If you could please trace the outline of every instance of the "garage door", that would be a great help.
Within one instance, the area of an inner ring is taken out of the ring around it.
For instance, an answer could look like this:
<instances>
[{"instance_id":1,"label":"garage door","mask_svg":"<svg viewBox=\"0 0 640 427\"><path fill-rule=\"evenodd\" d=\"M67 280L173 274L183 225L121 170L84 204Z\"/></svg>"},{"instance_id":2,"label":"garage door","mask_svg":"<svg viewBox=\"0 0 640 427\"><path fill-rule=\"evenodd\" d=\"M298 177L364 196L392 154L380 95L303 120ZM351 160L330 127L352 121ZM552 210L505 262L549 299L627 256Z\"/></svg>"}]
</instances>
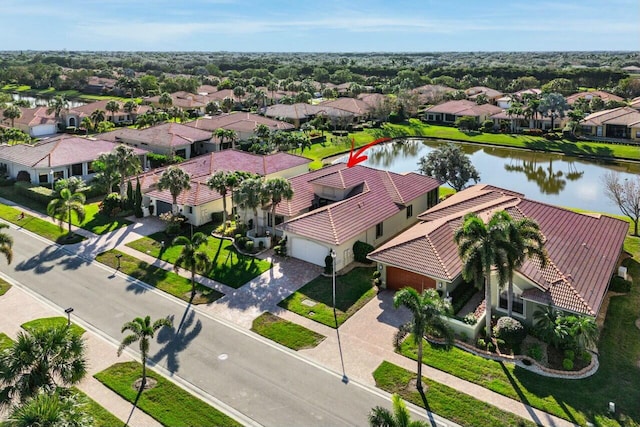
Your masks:
<instances>
[{"instance_id":1,"label":"garage door","mask_svg":"<svg viewBox=\"0 0 640 427\"><path fill-rule=\"evenodd\" d=\"M31 129L31 135L35 137L39 136L55 134L57 132L57 128L56 124L49 124L47 125L41 125L33 126Z\"/></svg>"},{"instance_id":2,"label":"garage door","mask_svg":"<svg viewBox=\"0 0 640 427\"><path fill-rule=\"evenodd\" d=\"M157 199L156 204L157 214L158 216L164 213L173 211L172 210L172 205L173 204L158 200Z\"/></svg>"},{"instance_id":3,"label":"garage door","mask_svg":"<svg viewBox=\"0 0 640 427\"><path fill-rule=\"evenodd\" d=\"M308 262L314 264L321 266L325 265L324 259L329 253L329 248L312 241L298 238L291 238L291 256Z\"/></svg>"},{"instance_id":4,"label":"garage door","mask_svg":"<svg viewBox=\"0 0 640 427\"><path fill-rule=\"evenodd\" d=\"M393 290L399 290L407 286L412 287L421 293L423 290L436 287L436 281L432 278L408 271L398 268L389 266L387 269L387 288Z\"/></svg>"}]
</instances>

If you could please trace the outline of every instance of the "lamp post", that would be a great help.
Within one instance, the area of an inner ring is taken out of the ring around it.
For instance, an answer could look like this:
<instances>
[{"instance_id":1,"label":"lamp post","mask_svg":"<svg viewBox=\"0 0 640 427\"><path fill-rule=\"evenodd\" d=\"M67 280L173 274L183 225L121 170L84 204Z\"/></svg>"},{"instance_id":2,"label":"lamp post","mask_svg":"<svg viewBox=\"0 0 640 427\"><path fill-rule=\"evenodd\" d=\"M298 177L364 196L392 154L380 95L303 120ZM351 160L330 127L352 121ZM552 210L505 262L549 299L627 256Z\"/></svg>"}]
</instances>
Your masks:
<instances>
[{"instance_id":1,"label":"lamp post","mask_svg":"<svg viewBox=\"0 0 640 427\"><path fill-rule=\"evenodd\" d=\"M52 168L49 172L51 184L51 189L53 192L54 188L54 172Z\"/></svg>"},{"instance_id":2,"label":"lamp post","mask_svg":"<svg viewBox=\"0 0 640 427\"><path fill-rule=\"evenodd\" d=\"M336 253L334 249L331 249L330 254L330 255L332 259L332 293L333 309L334 317L336 324L336 328L337 330L338 326L336 311L336 257Z\"/></svg>"},{"instance_id":3,"label":"lamp post","mask_svg":"<svg viewBox=\"0 0 640 427\"><path fill-rule=\"evenodd\" d=\"M115 256L117 260L117 265L116 270L119 270L121 267L121 262L122 254L116 254Z\"/></svg>"}]
</instances>

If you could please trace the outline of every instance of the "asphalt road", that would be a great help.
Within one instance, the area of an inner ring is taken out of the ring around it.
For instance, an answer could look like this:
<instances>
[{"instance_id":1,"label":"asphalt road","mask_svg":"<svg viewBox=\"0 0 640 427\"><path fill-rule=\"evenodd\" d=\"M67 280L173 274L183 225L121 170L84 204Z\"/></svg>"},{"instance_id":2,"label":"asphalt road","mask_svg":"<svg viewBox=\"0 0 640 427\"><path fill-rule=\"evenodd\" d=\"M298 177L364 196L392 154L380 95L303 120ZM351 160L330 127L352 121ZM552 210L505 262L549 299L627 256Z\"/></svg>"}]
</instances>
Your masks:
<instances>
[{"instance_id":1,"label":"asphalt road","mask_svg":"<svg viewBox=\"0 0 640 427\"><path fill-rule=\"evenodd\" d=\"M157 291L149 289L97 264L84 260L34 236L12 228L7 233L14 236L14 260L10 266L3 269L8 275L59 307L73 307L75 316L117 342L123 337L120 330L124 322L139 316L151 315L152 319L169 316L174 318L175 332L161 332L151 347L150 353L154 362L174 375L240 412L258 424L266 426L332 426L367 425L367 415L371 408L378 405L390 407L389 401L381 394L358 384L341 382L341 376L311 364L292 352L288 352L235 327L188 308L184 304Z\"/></svg>"}]
</instances>

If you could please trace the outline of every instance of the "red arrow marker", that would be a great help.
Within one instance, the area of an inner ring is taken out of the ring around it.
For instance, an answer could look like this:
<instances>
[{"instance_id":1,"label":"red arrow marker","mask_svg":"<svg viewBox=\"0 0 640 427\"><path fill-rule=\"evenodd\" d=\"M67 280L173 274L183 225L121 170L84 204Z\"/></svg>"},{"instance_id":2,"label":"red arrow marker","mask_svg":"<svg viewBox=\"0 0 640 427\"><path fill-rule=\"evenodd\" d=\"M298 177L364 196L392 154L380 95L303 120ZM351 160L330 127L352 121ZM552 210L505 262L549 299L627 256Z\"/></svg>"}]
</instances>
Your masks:
<instances>
[{"instance_id":1,"label":"red arrow marker","mask_svg":"<svg viewBox=\"0 0 640 427\"><path fill-rule=\"evenodd\" d=\"M354 153L354 145L355 143L352 137L352 145L351 150L347 164L349 168L354 166L368 159L368 156L361 154L366 150L371 147L380 143L387 142L393 140L390 138L382 138L375 140L364 146L360 148Z\"/></svg>"}]
</instances>

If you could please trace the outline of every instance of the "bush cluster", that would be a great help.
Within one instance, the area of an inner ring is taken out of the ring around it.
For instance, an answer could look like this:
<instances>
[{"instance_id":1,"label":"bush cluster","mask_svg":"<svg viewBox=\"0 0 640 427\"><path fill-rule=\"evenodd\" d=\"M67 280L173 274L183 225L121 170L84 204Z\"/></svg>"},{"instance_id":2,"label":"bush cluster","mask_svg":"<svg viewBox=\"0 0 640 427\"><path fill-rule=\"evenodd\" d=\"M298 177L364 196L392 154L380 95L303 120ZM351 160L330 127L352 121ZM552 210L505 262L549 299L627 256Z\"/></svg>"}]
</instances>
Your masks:
<instances>
[{"instance_id":1,"label":"bush cluster","mask_svg":"<svg viewBox=\"0 0 640 427\"><path fill-rule=\"evenodd\" d=\"M630 291L631 289L631 282L622 278L623 277L616 276L611 280L610 290L614 292L619 292L626 293Z\"/></svg>"},{"instance_id":2,"label":"bush cluster","mask_svg":"<svg viewBox=\"0 0 640 427\"><path fill-rule=\"evenodd\" d=\"M526 330L522 324L517 320L507 316L499 318L493 332L496 337L505 341L506 345L513 346L520 344L526 336Z\"/></svg>"},{"instance_id":3,"label":"bush cluster","mask_svg":"<svg viewBox=\"0 0 640 427\"><path fill-rule=\"evenodd\" d=\"M25 197L45 205L48 205L49 202L55 198L55 194L50 188L44 187L27 182L23 181L19 181L15 183L15 187L16 193L24 196Z\"/></svg>"},{"instance_id":4,"label":"bush cluster","mask_svg":"<svg viewBox=\"0 0 640 427\"><path fill-rule=\"evenodd\" d=\"M360 241L354 243L352 250L353 252L355 261L368 264L371 263L371 260L367 259L367 255L374 250L373 246L367 243Z\"/></svg>"}]
</instances>

